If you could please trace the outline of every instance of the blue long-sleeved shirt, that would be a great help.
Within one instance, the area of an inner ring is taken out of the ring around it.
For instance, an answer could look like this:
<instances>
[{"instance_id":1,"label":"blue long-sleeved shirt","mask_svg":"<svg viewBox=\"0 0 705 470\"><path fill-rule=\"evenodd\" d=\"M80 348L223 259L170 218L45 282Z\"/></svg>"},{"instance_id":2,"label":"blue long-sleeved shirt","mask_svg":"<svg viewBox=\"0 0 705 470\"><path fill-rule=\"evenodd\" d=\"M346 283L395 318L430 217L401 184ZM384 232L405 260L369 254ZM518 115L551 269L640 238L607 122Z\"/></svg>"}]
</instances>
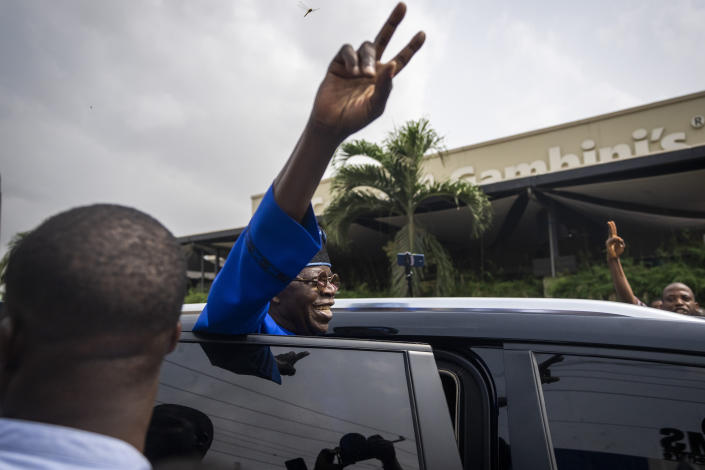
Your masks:
<instances>
[{"instance_id":1,"label":"blue long-sleeved shirt","mask_svg":"<svg viewBox=\"0 0 705 470\"><path fill-rule=\"evenodd\" d=\"M237 334L256 333L282 335L294 334L279 326L268 313L270 299L282 291L320 249L321 243L317 222L311 206L300 224L289 216L276 204L271 185L248 226L240 235L233 247L222 269L216 277L210 291L207 302L194 327L194 331L227 334Z\"/></svg>"}]
</instances>

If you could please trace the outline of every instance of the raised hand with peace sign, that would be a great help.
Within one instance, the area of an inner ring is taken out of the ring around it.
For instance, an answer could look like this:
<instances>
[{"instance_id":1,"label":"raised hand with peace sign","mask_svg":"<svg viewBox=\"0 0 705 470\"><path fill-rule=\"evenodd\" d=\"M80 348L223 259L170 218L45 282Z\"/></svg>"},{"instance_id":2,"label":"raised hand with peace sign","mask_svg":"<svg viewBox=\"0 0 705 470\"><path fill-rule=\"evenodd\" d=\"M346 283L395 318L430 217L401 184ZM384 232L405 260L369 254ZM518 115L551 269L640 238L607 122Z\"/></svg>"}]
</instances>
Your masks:
<instances>
[{"instance_id":1,"label":"raised hand with peace sign","mask_svg":"<svg viewBox=\"0 0 705 470\"><path fill-rule=\"evenodd\" d=\"M350 44L343 45L330 64L317 93L309 120L291 156L275 180L273 187L275 200L282 210L294 219L300 221L308 208L312 195L337 147L349 136L369 124L383 113L392 88L392 81L404 68L425 42L425 34L419 31L397 55L387 62L382 62L381 58L392 36L406 14L406 5L400 2L394 9L372 43L366 40L356 51Z\"/></svg>"},{"instance_id":2,"label":"raised hand with peace sign","mask_svg":"<svg viewBox=\"0 0 705 470\"><path fill-rule=\"evenodd\" d=\"M391 90L393 77L398 75L424 43L426 34L418 32L400 52L391 60L385 63L381 62L382 56L397 27L405 16L406 8L405 3L399 3L392 12L373 42L366 41L356 50L349 44L344 44L331 62L324 79L320 86L314 103L311 119L314 124L321 126L342 140L371 122L382 114Z\"/></svg>"},{"instance_id":3,"label":"raised hand with peace sign","mask_svg":"<svg viewBox=\"0 0 705 470\"><path fill-rule=\"evenodd\" d=\"M624 272L619 257L623 254L625 247L625 243L623 239L617 235L617 230L615 222L611 220L607 222L609 232L608 237L605 243L607 251L607 262L613 282L617 299L622 302L634 304L642 304L640 300L634 295L630 285Z\"/></svg>"},{"instance_id":4,"label":"raised hand with peace sign","mask_svg":"<svg viewBox=\"0 0 705 470\"><path fill-rule=\"evenodd\" d=\"M609 231L609 236L606 242L607 255L608 259L615 259L622 255L624 251L625 247L625 243L623 239L617 235L617 231L615 222L611 220L607 222Z\"/></svg>"}]
</instances>

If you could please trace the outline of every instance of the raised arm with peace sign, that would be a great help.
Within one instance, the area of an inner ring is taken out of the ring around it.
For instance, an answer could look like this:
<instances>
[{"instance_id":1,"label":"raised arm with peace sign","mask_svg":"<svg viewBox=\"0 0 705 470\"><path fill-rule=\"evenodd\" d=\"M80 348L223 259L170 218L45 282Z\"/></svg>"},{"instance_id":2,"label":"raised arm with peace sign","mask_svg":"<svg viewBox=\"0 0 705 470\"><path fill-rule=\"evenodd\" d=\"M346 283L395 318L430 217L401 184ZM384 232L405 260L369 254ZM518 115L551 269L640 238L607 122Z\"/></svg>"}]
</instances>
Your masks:
<instances>
[{"instance_id":1,"label":"raised arm with peace sign","mask_svg":"<svg viewBox=\"0 0 705 470\"><path fill-rule=\"evenodd\" d=\"M609 233L606 243L607 255L608 259L616 259L623 254L625 248L625 244L622 238L617 235L616 225L614 221L609 221L607 222Z\"/></svg>"},{"instance_id":2,"label":"raised arm with peace sign","mask_svg":"<svg viewBox=\"0 0 705 470\"><path fill-rule=\"evenodd\" d=\"M400 72L425 42L425 34L419 31L402 50L391 60L385 63L381 62L382 56L393 34L405 15L406 6L400 2L395 8L373 42L366 41L356 50L349 44L344 45L332 61L316 97L311 117L316 124L325 128L342 140L367 125L382 114L391 90L393 77Z\"/></svg>"},{"instance_id":3,"label":"raised arm with peace sign","mask_svg":"<svg viewBox=\"0 0 705 470\"><path fill-rule=\"evenodd\" d=\"M392 87L392 81L406 65L423 44L425 36L421 31L392 59L385 63L379 60L398 25L404 17L406 6L401 2L395 8L373 42L365 41L356 51L349 45L342 46L330 64L317 93L309 119L294 150L250 221L247 230L237 240L211 288L206 305L194 327L194 331L234 334L252 333L313 335L326 332L332 314L330 308L338 285L327 281L324 288L303 286L298 281L330 276L330 264L319 262L308 265L321 247L322 237L315 216L309 212L311 198L335 150L345 138L370 123L383 112Z\"/></svg>"},{"instance_id":4,"label":"raised arm with peace sign","mask_svg":"<svg viewBox=\"0 0 705 470\"><path fill-rule=\"evenodd\" d=\"M349 44L343 45L330 64L317 93L309 120L295 149L274 183L274 195L277 202L284 211L296 220L301 220L328 163L338 145L351 134L363 128L382 114L392 88L392 80L409 62L425 41L425 34L419 31L394 58L385 63L380 60L391 38L406 12L406 4L398 3L373 42L366 41L356 50Z\"/></svg>"},{"instance_id":5,"label":"raised arm with peace sign","mask_svg":"<svg viewBox=\"0 0 705 470\"><path fill-rule=\"evenodd\" d=\"M607 221L608 231L608 237L606 241L607 263L612 277L616 295L618 300L622 302L640 305L641 301L634 295L630 285L624 272L619 257L623 254L625 247L625 243L622 238L618 236L615 221Z\"/></svg>"}]
</instances>

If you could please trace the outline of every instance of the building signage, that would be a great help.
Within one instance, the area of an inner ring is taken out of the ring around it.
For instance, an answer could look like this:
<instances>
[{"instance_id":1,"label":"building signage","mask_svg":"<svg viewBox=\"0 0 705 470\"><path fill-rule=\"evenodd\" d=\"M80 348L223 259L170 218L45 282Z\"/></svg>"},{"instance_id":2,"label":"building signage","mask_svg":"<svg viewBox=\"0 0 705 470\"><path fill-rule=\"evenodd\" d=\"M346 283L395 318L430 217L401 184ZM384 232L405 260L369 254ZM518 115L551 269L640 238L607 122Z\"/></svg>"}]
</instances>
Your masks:
<instances>
[{"instance_id":1,"label":"building signage","mask_svg":"<svg viewBox=\"0 0 705 470\"><path fill-rule=\"evenodd\" d=\"M423 164L422 182L431 183L438 181L466 181L481 186L494 183L634 158L698 146L705 146L705 91L689 95L590 118L470 145L448 151L443 159L438 155L427 155ZM312 199L315 212L322 213L332 198L330 178L321 182ZM261 194L252 197L253 212L262 198Z\"/></svg>"},{"instance_id":2,"label":"building signage","mask_svg":"<svg viewBox=\"0 0 705 470\"><path fill-rule=\"evenodd\" d=\"M451 180L463 180L480 185L492 183L504 180L537 175L623 159L643 156L658 151L672 151L688 147L685 132L667 132L663 126L649 130L641 128L632 131L632 140L628 143L619 143L615 145L599 147L593 139L586 139L580 144L581 150L580 154L562 152L560 146L555 146L548 148L546 160L539 160L507 166L502 169L487 169L476 176L474 166L465 166L457 169L450 176ZM656 150L651 150L651 145L658 146Z\"/></svg>"}]
</instances>

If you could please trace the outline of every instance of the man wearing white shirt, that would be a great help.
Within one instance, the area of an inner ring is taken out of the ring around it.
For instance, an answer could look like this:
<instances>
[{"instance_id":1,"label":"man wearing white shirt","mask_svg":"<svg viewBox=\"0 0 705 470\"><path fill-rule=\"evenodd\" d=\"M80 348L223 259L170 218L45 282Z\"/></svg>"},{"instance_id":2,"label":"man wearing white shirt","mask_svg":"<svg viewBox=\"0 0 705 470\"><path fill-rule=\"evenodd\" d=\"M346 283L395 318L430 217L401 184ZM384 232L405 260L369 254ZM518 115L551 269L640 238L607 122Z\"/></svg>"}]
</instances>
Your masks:
<instances>
[{"instance_id":1,"label":"man wearing white shirt","mask_svg":"<svg viewBox=\"0 0 705 470\"><path fill-rule=\"evenodd\" d=\"M179 316L186 287L185 264L180 246L168 230L150 216L131 208L105 204L77 208L53 216L27 235L11 254L6 271L6 292L3 316L0 328L0 469L150 469L150 464L141 453L158 386L159 369L163 359L177 344L180 333Z\"/></svg>"},{"instance_id":2,"label":"man wearing white shirt","mask_svg":"<svg viewBox=\"0 0 705 470\"><path fill-rule=\"evenodd\" d=\"M20 468L28 470L49 468L59 470L89 469L93 470L124 469L147 470L151 468L149 463L139 451L122 440L100 434L89 432L67 427L3 418L0 427L0 447L2 454L0 461L0 468Z\"/></svg>"}]
</instances>

